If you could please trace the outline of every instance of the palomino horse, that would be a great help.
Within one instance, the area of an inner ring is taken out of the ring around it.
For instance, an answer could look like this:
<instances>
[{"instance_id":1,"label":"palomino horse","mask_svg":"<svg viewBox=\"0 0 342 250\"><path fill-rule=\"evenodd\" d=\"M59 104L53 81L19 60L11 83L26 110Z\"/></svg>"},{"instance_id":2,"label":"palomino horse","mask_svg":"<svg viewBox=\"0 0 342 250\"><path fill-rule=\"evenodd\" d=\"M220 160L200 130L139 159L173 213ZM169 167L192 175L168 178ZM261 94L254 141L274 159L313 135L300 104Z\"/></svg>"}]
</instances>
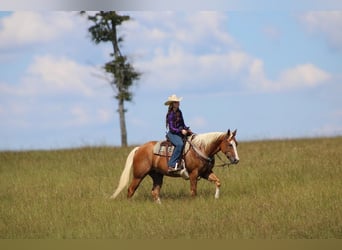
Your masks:
<instances>
[{"instance_id":1,"label":"palomino horse","mask_svg":"<svg viewBox=\"0 0 342 250\"><path fill-rule=\"evenodd\" d=\"M219 178L214 174L212 170L215 164L215 160L214 156L220 151L224 153L230 162L229 164L237 164L239 161L237 150L236 131L232 132L228 129L227 133L223 132L214 132L194 135L186 142L190 144L184 152L184 160L190 183L191 196L196 196L197 192L197 182L200 177L206 179L211 182L215 183L216 187L215 198L218 198L221 184ZM116 198L121 191L128 185L131 170L133 167L133 178L128 189L127 197L131 198L141 182L148 174L153 179L152 195L154 201L160 203L160 199L159 195L163 182L164 175L176 177L173 172L168 173L167 157L154 154L153 149L158 141L151 141L133 149L128 155L125 166L120 178L119 184L111 198Z\"/></svg>"}]
</instances>

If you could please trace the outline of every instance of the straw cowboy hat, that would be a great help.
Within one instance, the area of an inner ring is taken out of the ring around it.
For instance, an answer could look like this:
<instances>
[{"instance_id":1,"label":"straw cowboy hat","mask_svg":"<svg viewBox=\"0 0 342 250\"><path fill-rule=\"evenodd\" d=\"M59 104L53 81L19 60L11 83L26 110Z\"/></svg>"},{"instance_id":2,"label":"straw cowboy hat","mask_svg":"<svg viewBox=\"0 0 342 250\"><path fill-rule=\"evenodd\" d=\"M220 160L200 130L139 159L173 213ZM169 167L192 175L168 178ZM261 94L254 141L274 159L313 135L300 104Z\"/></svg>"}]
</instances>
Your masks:
<instances>
[{"instance_id":1,"label":"straw cowboy hat","mask_svg":"<svg viewBox=\"0 0 342 250\"><path fill-rule=\"evenodd\" d=\"M169 105L173 102L179 102L184 98L180 97L179 98L174 94L170 96L169 95L168 100L163 104L167 106Z\"/></svg>"}]
</instances>

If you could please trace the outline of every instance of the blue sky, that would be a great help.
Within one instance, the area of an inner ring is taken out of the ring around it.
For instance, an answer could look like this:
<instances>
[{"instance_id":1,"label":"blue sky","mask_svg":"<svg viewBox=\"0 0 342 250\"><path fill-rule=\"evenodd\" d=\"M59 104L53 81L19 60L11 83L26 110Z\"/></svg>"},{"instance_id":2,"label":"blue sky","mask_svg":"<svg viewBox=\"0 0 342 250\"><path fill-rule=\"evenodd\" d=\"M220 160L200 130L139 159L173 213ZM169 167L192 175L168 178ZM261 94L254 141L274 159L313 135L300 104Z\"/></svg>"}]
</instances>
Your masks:
<instances>
[{"instance_id":1,"label":"blue sky","mask_svg":"<svg viewBox=\"0 0 342 250\"><path fill-rule=\"evenodd\" d=\"M183 97L181 107L187 124L197 133L238 129L238 139L249 140L326 136L342 136L342 11L191 11L177 11L133 11L120 13L130 15L132 20L121 26L120 34L125 38L121 51L128 56L135 68L143 72L143 76L134 88L134 98L132 103L126 103L126 118L129 144L139 144L151 140L163 140L165 133L165 116L166 108L163 104L169 95L176 94ZM0 150L43 149L63 148L90 145L120 145L120 133L117 106L113 91L104 77L101 66L110 59L111 45L93 45L86 30L90 24L75 12L59 11L16 11L0 13Z\"/></svg>"}]
</instances>

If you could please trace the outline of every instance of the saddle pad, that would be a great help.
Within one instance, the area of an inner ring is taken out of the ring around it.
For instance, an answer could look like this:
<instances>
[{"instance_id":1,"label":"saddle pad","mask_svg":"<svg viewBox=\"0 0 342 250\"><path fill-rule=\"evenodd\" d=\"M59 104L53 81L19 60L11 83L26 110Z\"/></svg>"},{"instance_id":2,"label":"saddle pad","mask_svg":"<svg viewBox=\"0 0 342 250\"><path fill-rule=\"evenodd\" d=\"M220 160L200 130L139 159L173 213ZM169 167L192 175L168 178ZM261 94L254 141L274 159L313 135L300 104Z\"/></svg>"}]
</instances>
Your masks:
<instances>
[{"instance_id":1,"label":"saddle pad","mask_svg":"<svg viewBox=\"0 0 342 250\"><path fill-rule=\"evenodd\" d=\"M167 147L164 145L162 144L165 144L165 141L160 141L156 143L153 149L153 153L157 155L166 156L171 156L173 152L174 148L174 147L175 146L171 145ZM166 152L166 148L168 148L168 152Z\"/></svg>"},{"instance_id":2,"label":"saddle pad","mask_svg":"<svg viewBox=\"0 0 342 250\"><path fill-rule=\"evenodd\" d=\"M164 139L164 141L158 141L155 145L153 149L153 153L157 155L166 156L170 157L172 155L174 148L174 146L172 145L167 147L168 148L168 152L166 152L166 146L164 145L167 143ZM185 145L183 152L183 154L189 150L190 149L190 145L189 142L186 142ZM194 134L189 137L188 137L191 141L195 135Z\"/></svg>"}]
</instances>

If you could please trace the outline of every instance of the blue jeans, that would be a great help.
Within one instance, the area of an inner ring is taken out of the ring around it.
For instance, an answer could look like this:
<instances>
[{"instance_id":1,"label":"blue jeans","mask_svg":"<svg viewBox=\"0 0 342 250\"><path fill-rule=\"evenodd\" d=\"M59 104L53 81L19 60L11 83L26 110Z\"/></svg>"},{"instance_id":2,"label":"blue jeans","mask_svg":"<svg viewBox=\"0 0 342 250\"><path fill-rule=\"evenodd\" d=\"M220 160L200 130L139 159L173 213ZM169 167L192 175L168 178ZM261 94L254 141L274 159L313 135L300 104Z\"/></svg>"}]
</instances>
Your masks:
<instances>
[{"instance_id":1,"label":"blue jeans","mask_svg":"<svg viewBox=\"0 0 342 250\"><path fill-rule=\"evenodd\" d=\"M168 163L168 166L174 168L176 164L180 158L181 154L182 154L183 144L184 144L181 136L176 134L174 134L170 132L168 132L167 135L172 144L175 146L174 151Z\"/></svg>"}]
</instances>

